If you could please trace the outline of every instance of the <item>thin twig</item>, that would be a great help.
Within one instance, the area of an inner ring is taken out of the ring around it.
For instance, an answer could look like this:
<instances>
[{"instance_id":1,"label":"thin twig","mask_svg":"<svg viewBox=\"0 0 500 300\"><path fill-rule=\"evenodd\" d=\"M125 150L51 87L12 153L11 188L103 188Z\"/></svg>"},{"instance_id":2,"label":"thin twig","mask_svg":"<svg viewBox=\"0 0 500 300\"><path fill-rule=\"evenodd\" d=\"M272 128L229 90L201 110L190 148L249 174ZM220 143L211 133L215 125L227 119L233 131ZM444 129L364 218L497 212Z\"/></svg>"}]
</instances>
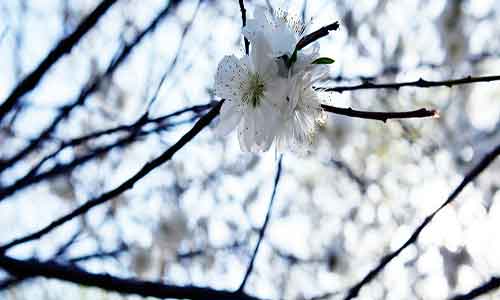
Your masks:
<instances>
[{"instance_id":1,"label":"thin twig","mask_svg":"<svg viewBox=\"0 0 500 300\"><path fill-rule=\"evenodd\" d=\"M339 27L339 22L337 21L333 23L323 27L303 37L299 41L296 46L296 50L300 50L304 48L308 45L323 37L328 35L330 31L336 31Z\"/></svg>"},{"instance_id":2,"label":"thin twig","mask_svg":"<svg viewBox=\"0 0 500 300\"><path fill-rule=\"evenodd\" d=\"M244 0L239 0L239 4L241 13L242 23L242 27L245 27L246 25L246 10L244 4ZM244 39L245 52L248 56L249 52L249 44L250 44L247 38L245 36Z\"/></svg>"},{"instance_id":3,"label":"thin twig","mask_svg":"<svg viewBox=\"0 0 500 300\"><path fill-rule=\"evenodd\" d=\"M400 119L417 118L436 117L440 116L436 110L429 110L424 108L412 111L400 112L373 112L353 110L352 108L340 108L322 104L321 106L325 111L336 114L357 118L376 120L381 121L385 123L388 119Z\"/></svg>"},{"instance_id":4,"label":"thin twig","mask_svg":"<svg viewBox=\"0 0 500 300\"><path fill-rule=\"evenodd\" d=\"M128 250L127 244L122 243L119 248L113 251L105 252L100 252L92 254L81 256L75 257L70 259L69 262L73 264L90 260L98 258L104 258L115 257L123 252ZM24 281L31 278L29 277L21 277L17 276L19 277L14 277L6 279L0 282L0 291L7 289ZM67 249L66 246L73 242L68 242L60 248L54 256L53 255L52 261L56 261L56 259L64 255L64 253Z\"/></svg>"},{"instance_id":5,"label":"thin twig","mask_svg":"<svg viewBox=\"0 0 500 300\"><path fill-rule=\"evenodd\" d=\"M387 65L383 67L380 71L373 75L361 75L349 77L341 75L333 76L334 77L329 77L324 81L327 82L357 81L366 82L374 82L378 80L376 78L389 75L395 75L423 68L436 69L450 67L450 65L446 65L429 62L422 62L410 69L403 68L399 65ZM487 59L496 59L500 58L500 52L483 52L477 54L471 55L465 58L464 63L472 64L476 64L483 61Z\"/></svg>"},{"instance_id":6,"label":"thin twig","mask_svg":"<svg viewBox=\"0 0 500 300\"><path fill-rule=\"evenodd\" d=\"M457 295L453 297L449 299L451 300L470 300L490 292L500 287L500 277L492 277L489 281L473 289L467 293L466 294L458 295Z\"/></svg>"},{"instance_id":7,"label":"thin twig","mask_svg":"<svg viewBox=\"0 0 500 300\"><path fill-rule=\"evenodd\" d=\"M117 0L104 0L87 16L86 16L73 32L58 43L38 66L38 67L26 76L13 90L4 102L0 106L0 123L7 114L15 105L19 100L23 96L34 88L51 67L65 54L70 52L73 47L79 42L81 38L95 26L99 20Z\"/></svg>"},{"instance_id":8,"label":"thin twig","mask_svg":"<svg viewBox=\"0 0 500 300\"><path fill-rule=\"evenodd\" d=\"M282 167L282 156L280 156L276 173L274 183L273 190L270 199L267 211L264 222L259 232L259 237L251 258L247 269L241 284L237 291L241 293L243 292L246 283L253 270L254 264L260 245L262 241L269 222L272 208L276 193L279 182L281 177Z\"/></svg>"},{"instance_id":9,"label":"thin twig","mask_svg":"<svg viewBox=\"0 0 500 300\"><path fill-rule=\"evenodd\" d=\"M103 252L99 252L82 256L76 257L69 259L69 262L73 264L81 262L90 260L95 259L107 258L116 257L120 254L128 250L128 248L126 244L122 244L121 246L116 249L111 251Z\"/></svg>"},{"instance_id":10,"label":"thin twig","mask_svg":"<svg viewBox=\"0 0 500 300\"><path fill-rule=\"evenodd\" d=\"M35 277L39 276L56 279L68 282L72 282L80 285L96 287L109 291L114 291L123 294L134 294L146 297L150 297L176 299L186 299L201 300L209 299L232 300L236 299L247 300L259 300L259 299L244 293L239 293L203 287L191 286L180 286L168 285L157 282L121 278L105 274L98 274L87 272L74 266L67 266L52 261L48 262L41 262L35 259L25 260L15 259L4 255L0 255L0 266L8 272L17 277Z\"/></svg>"},{"instance_id":11,"label":"thin twig","mask_svg":"<svg viewBox=\"0 0 500 300\"><path fill-rule=\"evenodd\" d=\"M137 35L131 43L125 45L112 60L104 73L100 74L88 82L86 86L81 90L79 95L75 101L72 104L61 107L60 112L51 123L37 138L32 140L29 144L12 157L4 161L0 161L0 172L12 166L34 150L54 132L60 122L67 118L75 107L84 105L88 97L98 90L101 83L106 79L111 77L122 63L126 60L136 46L140 44L143 39L150 33L154 31L158 25L180 1L169 1L169 2L147 27Z\"/></svg>"},{"instance_id":12,"label":"thin twig","mask_svg":"<svg viewBox=\"0 0 500 300\"><path fill-rule=\"evenodd\" d=\"M43 228L33 233L21 238L13 240L0 248L0 253L4 253L8 249L14 246L38 239L58 227L78 216L84 214L93 208L114 198L126 191L133 188L136 183L162 164L171 159L174 154L189 142L209 124L219 113L223 100L222 100L205 115L185 134L173 145L159 156L153 160L147 163L136 173L131 177L117 187L93 199L89 200L71 212L59 218Z\"/></svg>"},{"instance_id":13,"label":"thin twig","mask_svg":"<svg viewBox=\"0 0 500 300\"><path fill-rule=\"evenodd\" d=\"M146 109L146 114L149 112L153 104L155 103L161 89L166 79L172 72L177 65L180 56L188 33L192 27L192 25L198 14L201 4L203 0L199 0L193 14L190 20L184 27L181 38L180 42L177 48L176 53L172 61L169 65L165 72L164 72L152 97L151 97Z\"/></svg>"},{"instance_id":14,"label":"thin twig","mask_svg":"<svg viewBox=\"0 0 500 300\"><path fill-rule=\"evenodd\" d=\"M384 269L386 265L396 257L406 248L417 241L418 238L423 229L430 223L436 214L449 204L455 200L457 196L461 193L463 189L479 175L494 161L496 157L500 155L500 143L491 152L487 153L477 165L467 174L459 185L442 205L431 214L425 218L423 222L416 229L408 240L399 248L395 251L383 257L379 264L373 269L358 283L351 288L345 298L346 300L355 298L363 286L367 284Z\"/></svg>"},{"instance_id":15,"label":"thin twig","mask_svg":"<svg viewBox=\"0 0 500 300\"><path fill-rule=\"evenodd\" d=\"M131 130L129 134L109 144L91 149L91 151L68 162L62 163L58 163L50 169L43 172L37 173L37 169L46 161L53 158L65 148L60 148L43 159L29 173L7 186L0 188L0 202L6 198L18 192L27 187L63 174L70 172L77 167L105 154L114 149L124 147L138 140L138 138L154 133L169 129L175 126L191 122L199 117L195 116L189 119L176 122L168 123L146 131L141 130L138 128Z\"/></svg>"},{"instance_id":16,"label":"thin twig","mask_svg":"<svg viewBox=\"0 0 500 300\"><path fill-rule=\"evenodd\" d=\"M446 80L438 81L431 81L425 80L421 78L415 81L402 82L398 83L379 83L365 82L361 84L357 85L350 86L324 87L315 87L316 90L328 92L337 92L341 93L345 91L361 90L378 89L395 89L397 90L402 87L412 86L415 87L426 88L443 86L450 87L457 85L469 84L474 83L481 82L485 82L500 81L500 75L495 75L491 76L482 76L476 77L468 76L463 78Z\"/></svg>"}]
</instances>

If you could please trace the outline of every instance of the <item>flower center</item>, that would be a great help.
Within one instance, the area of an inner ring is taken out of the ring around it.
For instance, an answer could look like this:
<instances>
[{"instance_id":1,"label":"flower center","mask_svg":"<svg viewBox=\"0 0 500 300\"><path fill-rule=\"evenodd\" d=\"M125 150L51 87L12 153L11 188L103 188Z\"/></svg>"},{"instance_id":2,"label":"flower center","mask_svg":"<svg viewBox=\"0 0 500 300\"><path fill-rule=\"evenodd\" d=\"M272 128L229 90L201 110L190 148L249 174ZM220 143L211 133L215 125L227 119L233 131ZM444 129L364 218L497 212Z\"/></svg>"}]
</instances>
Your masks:
<instances>
[{"instance_id":1,"label":"flower center","mask_svg":"<svg viewBox=\"0 0 500 300\"><path fill-rule=\"evenodd\" d=\"M254 108L260 105L260 101L264 94L265 85L262 77L257 73L252 73L249 77L246 90L243 95L242 99L244 103L251 104Z\"/></svg>"}]
</instances>

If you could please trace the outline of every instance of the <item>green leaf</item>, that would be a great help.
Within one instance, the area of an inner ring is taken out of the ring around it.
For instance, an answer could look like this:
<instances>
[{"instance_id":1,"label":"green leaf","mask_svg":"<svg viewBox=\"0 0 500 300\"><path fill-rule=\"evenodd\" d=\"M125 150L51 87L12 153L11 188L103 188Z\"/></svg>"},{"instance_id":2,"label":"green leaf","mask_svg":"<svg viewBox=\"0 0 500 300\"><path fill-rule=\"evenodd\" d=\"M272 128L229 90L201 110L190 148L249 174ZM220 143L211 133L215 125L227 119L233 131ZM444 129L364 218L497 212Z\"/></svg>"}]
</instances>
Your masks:
<instances>
[{"instance_id":1,"label":"green leaf","mask_svg":"<svg viewBox=\"0 0 500 300\"><path fill-rule=\"evenodd\" d=\"M326 57L321 57L317 59L312 62L311 64L331 64L335 62L333 59Z\"/></svg>"}]
</instances>

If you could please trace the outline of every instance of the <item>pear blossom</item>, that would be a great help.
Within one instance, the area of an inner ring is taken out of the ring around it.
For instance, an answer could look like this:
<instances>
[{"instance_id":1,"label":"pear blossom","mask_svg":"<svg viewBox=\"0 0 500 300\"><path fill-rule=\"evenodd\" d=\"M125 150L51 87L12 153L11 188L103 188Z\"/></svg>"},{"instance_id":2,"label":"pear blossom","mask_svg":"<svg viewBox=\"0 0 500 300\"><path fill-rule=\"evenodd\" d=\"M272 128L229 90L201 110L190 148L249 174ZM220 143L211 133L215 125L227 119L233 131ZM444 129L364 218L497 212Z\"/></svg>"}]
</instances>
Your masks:
<instances>
[{"instance_id":1,"label":"pear blossom","mask_svg":"<svg viewBox=\"0 0 500 300\"><path fill-rule=\"evenodd\" d=\"M278 115L275 107L281 98L284 102L286 84L285 79L277 76L278 66L275 58L271 56L270 47L263 35L258 35L252 44L251 56L245 56L239 59L233 55L224 57L219 64L216 75L215 90L216 95L225 99L220 112L219 123L216 129L220 135L225 135L238 126L238 137L242 151L258 152L268 150L275 137L275 128L277 127Z\"/></svg>"},{"instance_id":2,"label":"pear blossom","mask_svg":"<svg viewBox=\"0 0 500 300\"><path fill-rule=\"evenodd\" d=\"M303 71L290 77L288 81L288 91L285 104L281 106L280 121L276 136L276 150L280 152L287 148L298 153L305 153L313 143L317 128L325 124L326 115L321 106L320 99L311 85L327 73L323 72L307 72Z\"/></svg>"},{"instance_id":3,"label":"pear blossom","mask_svg":"<svg viewBox=\"0 0 500 300\"><path fill-rule=\"evenodd\" d=\"M243 151L255 152L268 150L273 142L276 141L276 149L281 152L285 148L298 152L304 152L312 143L318 126L324 123L325 114L321 106L320 100L312 85L325 77L328 72L327 64L334 61L328 58L320 58L319 44L314 44L299 51L295 48L305 32L305 25L296 18L283 11L269 11L263 7L256 7L253 19L249 19L241 32L251 43L250 55L239 59L233 55L224 57L220 63L217 71L215 93L222 98L226 99L221 108L219 125L216 130L221 134L227 134L237 126L240 146Z\"/></svg>"}]
</instances>

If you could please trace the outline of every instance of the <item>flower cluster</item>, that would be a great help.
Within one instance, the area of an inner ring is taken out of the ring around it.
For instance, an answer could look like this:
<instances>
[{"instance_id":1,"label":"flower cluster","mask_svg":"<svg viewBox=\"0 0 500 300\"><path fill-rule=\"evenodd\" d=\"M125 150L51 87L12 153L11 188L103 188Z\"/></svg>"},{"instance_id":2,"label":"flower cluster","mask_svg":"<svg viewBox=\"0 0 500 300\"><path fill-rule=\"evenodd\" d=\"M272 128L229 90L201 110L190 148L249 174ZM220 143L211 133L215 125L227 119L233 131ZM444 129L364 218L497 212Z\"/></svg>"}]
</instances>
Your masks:
<instances>
[{"instance_id":1,"label":"flower cluster","mask_svg":"<svg viewBox=\"0 0 500 300\"><path fill-rule=\"evenodd\" d=\"M312 142L316 131L324 121L325 116L318 97L312 86L316 82L326 76L328 72L327 64L331 64L333 60L319 56L319 45L315 44L308 48L297 50L297 44L304 36L305 26L295 18L283 12L270 11L259 6L254 13L254 18L249 20L241 32L250 42L251 47L250 54L240 58L233 55L225 56L218 65L215 82L215 94L225 100L221 108L217 132L222 135L227 134L237 127L240 146L243 151L256 152L267 151L274 141L279 152L286 148L295 151L305 151Z\"/></svg>"}]
</instances>

